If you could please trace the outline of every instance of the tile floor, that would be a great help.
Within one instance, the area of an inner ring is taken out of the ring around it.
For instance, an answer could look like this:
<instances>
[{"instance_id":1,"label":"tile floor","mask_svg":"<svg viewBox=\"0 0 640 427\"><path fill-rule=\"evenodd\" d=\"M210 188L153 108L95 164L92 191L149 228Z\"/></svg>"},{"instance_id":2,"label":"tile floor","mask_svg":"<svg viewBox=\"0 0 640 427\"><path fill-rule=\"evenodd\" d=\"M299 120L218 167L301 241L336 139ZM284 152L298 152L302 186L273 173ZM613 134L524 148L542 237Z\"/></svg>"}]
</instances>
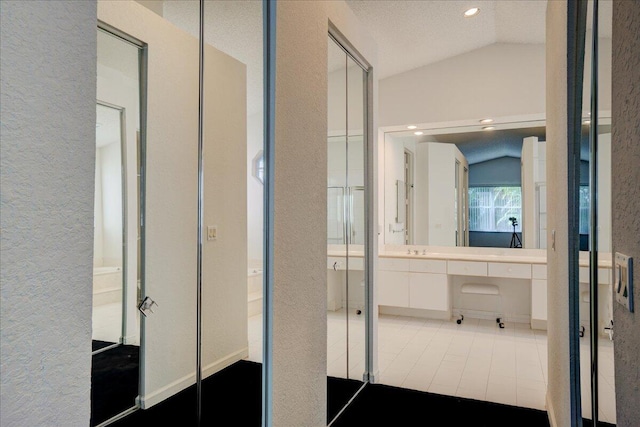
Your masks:
<instances>
[{"instance_id":1,"label":"tile floor","mask_svg":"<svg viewBox=\"0 0 640 427\"><path fill-rule=\"evenodd\" d=\"M122 332L122 306L121 302L115 302L113 303L101 304L93 306L92 323L92 339L113 342L119 342ZM128 344L139 345L139 336L135 336ZM137 314L139 323L139 315Z\"/></svg>"},{"instance_id":2,"label":"tile floor","mask_svg":"<svg viewBox=\"0 0 640 427\"><path fill-rule=\"evenodd\" d=\"M452 321L434 320L412 317L380 315L378 325L378 357L379 375L377 382L400 387L544 410L548 376L547 361L547 331L531 330L528 324L513 323L500 330L494 321L465 318L461 326ZM327 313L327 371L330 376L347 378L347 314L340 310ZM615 406L613 356L613 342L603 337L599 342L599 378L600 392L599 405L599 420L615 424ZM364 316L349 313L349 378L361 380L364 367ZM93 338L111 341L118 338L120 333L119 303L94 307ZM590 415L589 342L587 334L581 341L581 378L583 415L590 419ZM262 362L262 314L250 316L248 323L249 360Z\"/></svg>"},{"instance_id":3,"label":"tile floor","mask_svg":"<svg viewBox=\"0 0 640 427\"><path fill-rule=\"evenodd\" d=\"M461 326L452 321L432 320L412 317L380 315L378 330L378 354L379 376L376 382L400 387L537 409L545 410L545 396L548 376L547 361L547 331L531 330L528 324L514 323L500 329L494 321L465 318ZM346 348L346 316L344 311L328 312L327 370L330 376L347 377ZM613 343L604 337L599 345L600 379L599 420L615 424L615 407L613 357ZM364 363L364 318L351 312L349 323L349 378L361 379ZM581 377L583 393L583 416L590 418L589 341L587 335L581 343ZM249 318L249 359L260 362L262 357L261 314Z\"/></svg>"},{"instance_id":4,"label":"tile floor","mask_svg":"<svg viewBox=\"0 0 640 427\"><path fill-rule=\"evenodd\" d=\"M92 324L93 329L92 334L92 339L112 342L119 342L122 332L122 302L114 302L105 304L93 305Z\"/></svg>"}]
</instances>

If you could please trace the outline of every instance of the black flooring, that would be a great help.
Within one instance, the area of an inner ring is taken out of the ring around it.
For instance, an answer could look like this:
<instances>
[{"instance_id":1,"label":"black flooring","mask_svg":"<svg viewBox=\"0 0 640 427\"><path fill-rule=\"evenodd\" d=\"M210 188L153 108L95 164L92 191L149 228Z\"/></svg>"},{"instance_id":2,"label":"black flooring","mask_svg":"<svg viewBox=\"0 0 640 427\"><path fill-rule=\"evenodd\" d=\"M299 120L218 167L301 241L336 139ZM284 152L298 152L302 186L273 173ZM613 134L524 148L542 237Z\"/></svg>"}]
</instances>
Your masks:
<instances>
[{"instance_id":1,"label":"black flooring","mask_svg":"<svg viewBox=\"0 0 640 427\"><path fill-rule=\"evenodd\" d=\"M93 340L92 343L92 351L94 351L107 347L111 345L116 344L115 342L111 342L98 340Z\"/></svg>"},{"instance_id":2,"label":"black flooring","mask_svg":"<svg viewBox=\"0 0 640 427\"><path fill-rule=\"evenodd\" d=\"M428 426L519 427L549 427L547 412L532 409L424 392L379 384L368 384L334 422L331 427L382 427ZM220 426L259 427L261 423L262 364L256 362L239 361L202 381L202 426ZM139 410L112 424L113 427L144 426L183 426L188 427L196 425L196 389L192 386L156 405L146 410ZM328 377L327 419L332 420L363 384L359 381ZM599 423L599 427L614 427L610 424ZM591 426L589 420L585 420L585 426Z\"/></svg>"},{"instance_id":3,"label":"black flooring","mask_svg":"<svg viewBox=\"0 0 640 427\"><path fill-rule=\"evenodd\" d=\"M121 345L92 356L91 415L90 425L94 426L134 406L135 399L138 394L139 362L139 347L131 345ZM114 343L94 342L94 351Z\"/></svg>"}]
</instances>

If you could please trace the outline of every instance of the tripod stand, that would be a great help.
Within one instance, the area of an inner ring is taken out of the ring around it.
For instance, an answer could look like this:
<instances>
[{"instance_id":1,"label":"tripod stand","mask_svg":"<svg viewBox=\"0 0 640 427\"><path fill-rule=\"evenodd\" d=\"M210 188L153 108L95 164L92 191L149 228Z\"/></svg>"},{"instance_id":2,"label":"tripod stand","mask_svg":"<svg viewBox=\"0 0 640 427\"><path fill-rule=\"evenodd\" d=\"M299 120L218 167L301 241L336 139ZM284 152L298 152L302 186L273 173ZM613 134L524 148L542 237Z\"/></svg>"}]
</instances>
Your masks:
<instances>
[{"instance_id":1,"label":"tripod stand","mask_svg":"<svg viewBox=\"0 0 640 427\"><path fill-rule=\"evenodd\" d=\"M515 230L517 223L514 221L512 221L513 231L510 244L510 248L522 248L522 244L520 239L518 235Z\"/></svg>"}]
</instances>

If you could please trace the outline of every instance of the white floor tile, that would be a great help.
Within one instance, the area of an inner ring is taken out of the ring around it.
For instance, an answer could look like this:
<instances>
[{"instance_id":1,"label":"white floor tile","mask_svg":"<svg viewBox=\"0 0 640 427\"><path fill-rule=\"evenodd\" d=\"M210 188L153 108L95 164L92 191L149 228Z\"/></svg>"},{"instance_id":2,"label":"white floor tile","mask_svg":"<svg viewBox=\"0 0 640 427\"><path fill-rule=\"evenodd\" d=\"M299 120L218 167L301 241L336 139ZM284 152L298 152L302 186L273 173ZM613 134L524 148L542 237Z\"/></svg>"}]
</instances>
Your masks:
<instances>
[{"instance_id":1,"label":"white floor tile","mask_svg":"<svg viewBox=\"0 0 640 427\"><path fill-rule=\"evenodd\" d=\"M449 321L381 315L379 319L378 340L378 353L379 383L446 395L462 397L544 410L548 372L546 331L532 330L526 324L508 323L504 329L498 328L493 320L466 319L461 326ZM328 312L327 339L327 367L329 376L346 377L346 332L344 311ZM600 420L615 424L615 394L613 360L613 343L603 339L599 344L600 382ZM364 324L360 318L354 318L350 325L350 376L359 380L364 366ZM262 358L262 314L249 318L249 359L260 362ZM589 364L590 351L587 340L581 343L581 373L584 392L582 397L584 417L590 417Z\"/></svg>"}]
</instances>

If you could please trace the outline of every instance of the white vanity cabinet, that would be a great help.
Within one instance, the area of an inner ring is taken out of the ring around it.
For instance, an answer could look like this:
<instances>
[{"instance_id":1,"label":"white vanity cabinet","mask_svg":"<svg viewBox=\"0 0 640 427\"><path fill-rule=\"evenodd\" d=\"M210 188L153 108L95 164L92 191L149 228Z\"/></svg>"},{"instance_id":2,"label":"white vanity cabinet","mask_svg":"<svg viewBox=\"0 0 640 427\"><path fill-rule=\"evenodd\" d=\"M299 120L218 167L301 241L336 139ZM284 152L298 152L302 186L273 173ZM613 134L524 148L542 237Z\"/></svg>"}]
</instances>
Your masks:
<instances>
[{"instance_id":1,"label":"white vanity cabinet","mask_svg":"<svg viewBox=\"0 0 640 427\"><path fill-rule=\"evenodd\" d=\"M399 307L409 307L409 259L401 258L380 258L378 261L378 304L381 305Z\"/></svg>"},{"instance_id":2,"label":"white vanity cabinet","mask_svg":"<svg viewBox=\"0 0 640 427\"><path fill-rule=\"evenodd\" d=\"M532 280L531 285L531 325L532 329L541 329L546 330L547 322L547 266L544 264L533 264L531 267Z\"/></svg>"},{"instance_id":3,"label":"white vanity cabinet","mask_svg":"<svg viewBox=\"0 0 640 427\"><path fill-rule=\"evenodd\" d=\"M449 311L450 301L449 295L448 276L445 274L423 273L409 273L409 307L413 308L434 310L443 311Z\"/></svg>"},{"instance_id":4,"label":"white vanity cabinet","mask_svg":"<svg viewBox=\"0 0 640 427\"><path fill-rule=\"evenodd\" d=\"M450 304L448 278L447 273L447 262L444 260L409 259L409 307L413 308L443 311L449 311Z\"/></svg>"}]
</instances>

